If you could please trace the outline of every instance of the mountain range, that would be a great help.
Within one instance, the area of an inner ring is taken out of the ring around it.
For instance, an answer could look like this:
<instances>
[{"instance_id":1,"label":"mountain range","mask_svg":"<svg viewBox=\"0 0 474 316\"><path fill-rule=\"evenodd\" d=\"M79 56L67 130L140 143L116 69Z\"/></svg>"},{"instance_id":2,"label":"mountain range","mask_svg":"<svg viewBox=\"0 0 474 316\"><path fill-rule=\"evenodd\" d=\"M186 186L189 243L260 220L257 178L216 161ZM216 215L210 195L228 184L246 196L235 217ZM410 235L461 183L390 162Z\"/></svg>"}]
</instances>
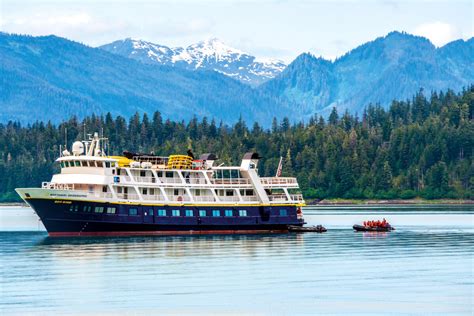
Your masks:
<instances>
[{"instance_id":1,"label":"mountain range","mask_svg":"<svg viewBox=\"0 0 474 316\"><path fill-rule=\"evenodd\" d=\"M257 60L256 57L235 48L228 46L217 38L213 38L190 45L185 48L179 47L171 48L166 46L137 39L126 38L128 39L120 40L98 47L115 54L134 59L144 63L181 67L190 70L211 70L222 73L239 81L253 85L258 85L273 78L283 71L286 65L283 61L275 59Z\"/></svg>"},{"instance_id":2,"label":"mountain range","mask_svg":"<svg viewBox=\"0 0 474 316\"><path fill-rule=\"evenodd\" d=\"M354 49L334 61L330 61L307 54L300 54L280 75L259 87L264 93L290 103L291 107L304 118L316 113L327 116L335 106L339 113L346 111L361 114L367 105L378 103L386 107L395 99L404 100L413 96L421 88L427 92L451 89L457 91L474 83L474 39L453 41L438 49L426 38L399 32L391 32L387 36L378 38Z\"/></svg>"},{"instance_id":3,"label":"mountain range","mask_svg":"<svg viewBox=\"0 0 474 316\"><path fill-rule=\"evenodd\" d=\"M95 48L55 36L38 37L0 33L0 72L1 76L0 97L1 106L0 121L17 120L23 122L42 120L60 121L73 115L80 117L94 113L100 114L106 112L127 117L136 112L150 113L159 110L165 118L179 120L205 116L231 124L241 117L248 122L257 121L267 127L273 117L281 118L287 116L294 121L305 119L316 114L327 116L333 106L340 111L361 112L370 103L379 103L386 107L392 100L409 98L421 88L428 92L450 89L457 91L474 83L474 39L454 41L438 48L425 38L399 32L393 32L360 46L333 61L303 53L287 66L279 61L261 62L255 57L230 47L215 39L200 42L184 48L173 48L140 40L126 39Z\"/></svg>"},{"instance_id":4,"label":"mountain range","mask_svg":"<svg viewBox=\"0 0 474 316\"><path fill-rule=\"evenodd\" d=\"M98 48L94 48L56 36L47 36L37 37L0 33L0 75L2 83L0 87L0 122L12 120L27 122L38 120L58 122L75 115L80 118L93 113L99 114L109 112L127 117L136 112L145 113L161 112L163 117L175 120L188 120L195 116L201 118L205 116L229 123L237 121L240 116L247 121L260 121L264 124L269 124L273 116L274 101L251 87L218 72L201 70L193 71L174 67L145 64L132 59L115 55Z\"/></svg>"}]
</instances>

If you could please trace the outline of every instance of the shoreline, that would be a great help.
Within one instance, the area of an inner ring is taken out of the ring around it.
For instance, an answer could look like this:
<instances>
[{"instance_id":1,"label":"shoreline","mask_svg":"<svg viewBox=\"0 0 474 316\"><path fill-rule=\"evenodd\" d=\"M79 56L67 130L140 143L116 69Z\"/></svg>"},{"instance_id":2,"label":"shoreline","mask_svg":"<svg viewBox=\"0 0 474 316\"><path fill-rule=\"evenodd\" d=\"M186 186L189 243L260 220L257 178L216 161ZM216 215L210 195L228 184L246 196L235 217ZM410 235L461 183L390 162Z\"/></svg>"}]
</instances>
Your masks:
<instances>
[{"instance_id":1,"label":"shoreline","mask_svg":"<svg viewBox=\"0 0 474 316\"><path fill-rule=\"evenodd\" d=\"M448 199L436 199L432 200L420 199L411 199L403 200L405 199L382 200L370 199L366 200L348 199L325 199L320 201L316 200L308 200L307 203L308 206L338 206L342 205L346 206L353 205L474 205L474 200Z\"/></svg>"}]
</instances>

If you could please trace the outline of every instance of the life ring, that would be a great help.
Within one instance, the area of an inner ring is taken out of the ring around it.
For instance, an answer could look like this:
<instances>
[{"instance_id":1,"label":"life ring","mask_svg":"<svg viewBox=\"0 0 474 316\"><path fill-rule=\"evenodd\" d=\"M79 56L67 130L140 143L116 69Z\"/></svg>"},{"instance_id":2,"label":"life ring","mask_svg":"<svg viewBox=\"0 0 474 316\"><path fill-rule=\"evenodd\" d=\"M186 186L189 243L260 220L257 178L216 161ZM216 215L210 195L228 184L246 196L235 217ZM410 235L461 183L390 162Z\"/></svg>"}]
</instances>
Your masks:
<instances>
[{"instance_id":1,"label":"life ring","mask_svg":"<svg viewBox=\"0 0 474 316\"><path fill-rule=\"evenodd\" d=\"M178 196L177 201L181 202L182 200L183 202L183 197L182 196Z\"/></svg>"}]
</instances>

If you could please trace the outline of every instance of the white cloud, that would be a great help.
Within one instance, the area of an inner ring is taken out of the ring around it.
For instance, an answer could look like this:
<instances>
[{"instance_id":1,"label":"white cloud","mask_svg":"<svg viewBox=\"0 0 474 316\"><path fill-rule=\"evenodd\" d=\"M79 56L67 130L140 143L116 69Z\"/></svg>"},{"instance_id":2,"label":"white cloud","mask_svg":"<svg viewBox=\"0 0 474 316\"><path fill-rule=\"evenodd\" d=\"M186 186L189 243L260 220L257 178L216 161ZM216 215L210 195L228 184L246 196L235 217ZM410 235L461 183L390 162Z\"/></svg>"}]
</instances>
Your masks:
<instances>
[{"instance_id":1,"label":"white cloud","mask_svg":"<svg viewBox=\"0 0 474 316\"><path fill-rule=\"evenodd\" d=\"M85 12L56 12L52 13L39 13L12 17L8 19L4 19L1 26L2 30L7 32L28 34L33 35L46 35L53 34L73 39L84 40L90 36L99 35L108 32L120 31L126 28L127 24L120 21L107 21L93 16Z\"/></svg>"},{"instance_id":2,"label":"white cloud","mask_svg":"<svg viewBox=\"0 0 474 316\"><path fill-rule=\"evenodd\" d=\"M421 24L414 29L413 34L422 36L427 38L435 45L439 47L451 41L458 39L462 37L460 32L457 28L450 24L437 21L439 22Z\"/></svg>"}]
</instances>

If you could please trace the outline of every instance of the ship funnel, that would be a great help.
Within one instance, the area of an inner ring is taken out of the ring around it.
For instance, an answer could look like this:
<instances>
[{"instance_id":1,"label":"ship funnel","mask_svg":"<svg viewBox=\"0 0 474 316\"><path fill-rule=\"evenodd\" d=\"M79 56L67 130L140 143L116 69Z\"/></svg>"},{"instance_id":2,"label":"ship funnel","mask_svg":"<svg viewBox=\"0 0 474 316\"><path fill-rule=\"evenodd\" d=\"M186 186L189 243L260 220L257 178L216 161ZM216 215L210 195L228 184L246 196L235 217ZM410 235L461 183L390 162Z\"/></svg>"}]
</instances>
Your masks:
<instances>
[{"instance_id":1,"label":"ship funnel","mask_svg":"<svg viewBox=\"0 0 474 316\"><path fill-rule=\"evenodd\" d=\"M261 157L260 157L258 153L254 152L249 152L245 154L242 160L241 167L243 169L256 169L258 164L259 159L263 158Z\"/></svg>"}]
</instances>

